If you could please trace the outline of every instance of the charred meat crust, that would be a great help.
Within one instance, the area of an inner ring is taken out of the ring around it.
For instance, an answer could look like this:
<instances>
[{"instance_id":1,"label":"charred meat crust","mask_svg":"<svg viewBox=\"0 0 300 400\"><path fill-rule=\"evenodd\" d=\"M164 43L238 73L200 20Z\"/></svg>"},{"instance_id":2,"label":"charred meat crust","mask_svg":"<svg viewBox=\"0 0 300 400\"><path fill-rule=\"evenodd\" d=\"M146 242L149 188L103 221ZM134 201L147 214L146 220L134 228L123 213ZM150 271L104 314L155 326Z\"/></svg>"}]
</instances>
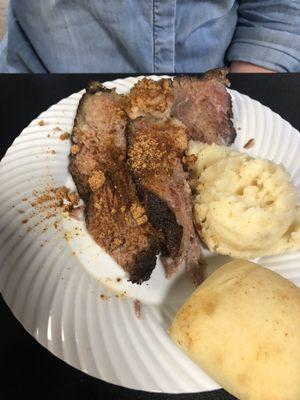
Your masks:
<instances>
[{"instance_id":1,"label":"charred meat crust","mask_svg":"<svg viewBox=\"0 0 300 400\"><path fill-rule=\"evenodd\" d=\"M154 238L152 238L148 247L147 250L143 250L138 254L132 267L130 273L130 281L133 283L140 284L149 279L154 268L156 264L156 259L158 254L160 250L159 242Z\"/></svg>"},{"instance_id":2,"label":"charred meat crust","mask_svg":"<svg viewBox=\"0 0 300 400\"><path fill-rule=\"evenodd\" d=\"M227 78L228 72L229 74L229 69L227 68L215 68L217 69L213 69L203 74L203 76L199 79L206 80L217 80L222 83L226 86L229 87L230 85L230 83L228 79Z\"/></svg>"},{"instance_id":3,"label":"charred meat crust","mask_svg":"<svg viewBox=\"0 0 300 400\"><path fill-rule=\"evenodd\" d=\"M216 68L208 71L198 76L182 74L177 74L175 78L171 81L172 86L174 81L182 79L186 79L190 81L207 80L214 80L218 81L227 87L230 87L230 82L227 78L227 76L229 72L229 68L225 67L221 68Z\"/></svg>"},{"instance_id":4,"label":"charred meat crust","mask_svg":"<svg viewBox=\"0 0 300 400\"><path fill-rule=\"evenodd\" d=\"M79 170L76 164L76 154L70 152L69 157L69 162L68 169L75 183L78 192L81 197L86 203L89 197L89 191L86 177ZM79 123L78 115L84 103L86 98L86 93L81 98L78 105L76 115L74 121L73 130L71 136L71 141L72 145L77 145L78 141L74 133L74 128L76 128Z\"/></svg>"},{"instance_id":5,"label":"charred meat crust","mask_svg":"<svg viewBox=\"0 0 300 400\"><path fill-rule=\"evenodd\" d=\"M89 83L86 89L86 92L90 94L94 94L98 92L105 92L109 93L114 92L114 90L106 88L103 84L97 81L93 81Z\"/></svg>"},{"instance_id":6,"label":"charred meat crust","mask_svg":"<svg viewBox=\"0 0 300 400\"><path fill-rule=\"evenodd\" d=\"M234 143L235 140L237 135L235 128L233 124L233 108L232 99L230 95L229 98L230 106L227 112L227 115L230 132L231 132L229 140L227 141L227 145L229 146Z\"/></svg>"},{"instance_id":7,"label":"charred meat crust","mask_svg":"<svg viewBox=\"0 0 300 400\"><path fill-rule=\"evenodd\" d=\"M139 178L133 177L137 188L137 192L140 200L144 205L146 209L150 223L160 232L163 239L161 244L162 246L162 254L167 255L174 258L178 253L181 244L183 233L183 227L179 225L174 214L170 209L165 201L152 192L143 187L140 182Z\"/></svg>"}]
</instances>

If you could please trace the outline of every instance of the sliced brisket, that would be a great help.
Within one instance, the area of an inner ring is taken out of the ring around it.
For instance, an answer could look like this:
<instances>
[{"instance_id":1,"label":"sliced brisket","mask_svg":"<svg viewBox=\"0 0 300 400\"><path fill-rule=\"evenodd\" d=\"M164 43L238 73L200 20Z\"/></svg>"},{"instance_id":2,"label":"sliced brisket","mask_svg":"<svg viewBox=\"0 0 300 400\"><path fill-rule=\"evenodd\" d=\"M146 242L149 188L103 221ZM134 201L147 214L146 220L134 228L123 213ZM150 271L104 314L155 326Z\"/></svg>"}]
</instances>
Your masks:
<instances>
[{"instance_id":1,"label":"sliced brisket","mask_svg":"<svg viewBox=\"0 0 300 400\"><path fill-rule=\"evenodd\" d=\"M209 144L214 143L225 145L231 144L237 135L232 122L232 108L231 97L227 90L229 83L226 77L228 71L225 69L215 69L206 73L200 78L191 78L187 76L177 77L172 81L171 79L162 79L159 81L155 81L145 78L138 82L132 89L127 97L126 110L131 120L141 116L152 116L156 118L165 119L171 117L175 117L181 121L189 130L189 137L195 140L199 140Z\"/></svg>"},{"instance_id":2,"label":"sliced brisket","mask_svg":"<svg viewBox=\"0 0 300 400\"><path fill-rule=\"evenodd\" d=\"M86 203L85 212L87 229L98 244L109 253L128 274L130 281L140 283L149 278L156 262L156 255L162 250L162 260L167 276L171 276L181 265L185 265L192 274L196 284L201 280L200 256L200 242L193 225L191 193L187 180L186 168L190 161L185 155L188 138L208 143L229 144L233 142L236 135L232 122L232 109L231 98L226 88L228 84L225 70L214 70L205 74L199 79L184 77L154 81L144 78L135 85L128 96L121 96L96 82L89 86L79 105L73 129L69 168L80 195Z\"/></svg>"},{"instance_id":3,"label":"sliced brisket","mask_svg":"<svg viewBox=\"0 0 300 400\"><path fill-rule=\"evenodd\" d=\"M232 144L236 136L236 132L231 119L233 115L232 110L231 98L226 89L229 83L226 78L227 72L225 69L217 69L204 74L202 78L198 79L186 77L179 77L174 79L173 84L173 97L174 99L171 111L171 115L179 119L189 130L189 134L192 139L201 141L209 144L213 143L227 145Z\"/></svg>"},{"instance_id":4,"label":"sliced brisket","mask_svg":"<svg viewBox=\"0 0 300 400\"><path fill-rule=\"evenodd\" d=\"M199 271L200 249L200 243L195 231L193 224L192 206L190 189L187 180L187 173L183 171L182 158L187 146L187 130L180 121L174 119L160 120L149 117L141 117L131 122L128 126L128 163L133 174L139 197L146 209L150 221L160 234L162 246L162 260L167 276L171 276L183 263L188 269Z\"/></svg>"},{"instance_id":5,"label":"sliced brisket","mask_svg":"<svg viewBox=\"0 0 300 400\"><path fill-rule=\"evenodd\" d=\"M108 252L128 274L130 280L135 283L140 283L149 278L156 263L156 256L159 251L159 242L152 226L148 221L146 212L139 201L133 181L126 162L126 144L125 131L128 118L122 106L123 98L113 91L106 89L97 82L90 85L81 100L78 108L73 130L69 169L72 175L80 195L86 202L85 212L87 229L97 243Z\"/></svg>"}]
</instances>

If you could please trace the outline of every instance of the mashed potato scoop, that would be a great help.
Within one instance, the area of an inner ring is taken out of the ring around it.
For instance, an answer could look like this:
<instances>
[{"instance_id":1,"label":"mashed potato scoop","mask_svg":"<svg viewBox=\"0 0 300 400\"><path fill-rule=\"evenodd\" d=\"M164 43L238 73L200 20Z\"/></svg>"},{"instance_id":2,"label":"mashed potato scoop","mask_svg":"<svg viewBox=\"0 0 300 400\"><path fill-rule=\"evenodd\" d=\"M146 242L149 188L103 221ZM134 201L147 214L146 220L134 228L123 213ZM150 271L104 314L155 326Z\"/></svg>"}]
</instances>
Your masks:
<instances>
[{"instance_id":1,"label":"mashed potato scoop","mask_svg":"<svg viewBox=\"0 0 300 400\"><path fill-rule=\"evenodd\" d=\"M215 145L209 145L191 141L188 153L197 155L197 160L191 172L191 183L195 194L194 199L194 214L198 231L201 237L211 251L234 257L247 258L278 254L288 250L295 250L300 248L300 209L296 205L296 192L294 186L290 183L288 175L284 168L268 160L253 158L246 154L233 151L228 148Z\"/></svg>"}]
</instances>

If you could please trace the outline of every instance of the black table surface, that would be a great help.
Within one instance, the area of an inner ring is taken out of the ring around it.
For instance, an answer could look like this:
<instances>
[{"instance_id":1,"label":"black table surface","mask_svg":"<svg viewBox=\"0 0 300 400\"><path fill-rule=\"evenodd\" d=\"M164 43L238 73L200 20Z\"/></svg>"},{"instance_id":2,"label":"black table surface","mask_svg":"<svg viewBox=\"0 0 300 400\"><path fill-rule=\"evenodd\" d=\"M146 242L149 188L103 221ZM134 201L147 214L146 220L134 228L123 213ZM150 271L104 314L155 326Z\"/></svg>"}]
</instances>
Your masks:
<instances>
[{"instance_id":1,"label":"black table surface","mask_svg":"<svg viewBox=\"0 0 300 400\"><path fill-rule=\"evenodd\" d=\"M228 400L234 398L222 390L197 394L182 394L174 395L136 391L109 384L89 376L61 361L40 345L27 333L13 315L0 294L0 398L4 400L22 396L31 398L40 397L44 399L72 399L139 400ZM0 78L0 116L1 122L0 145L0 159L4 156L7 149L22 130L40 113L61 99L85 87L88 82L95 79L105 81L125 77L125 75L93 74L39 75L8 75L2 74ZM258 100L278 113L300 131L300 74L234 74L229 77L233 88Z\"/></svg>"}]
</instances>

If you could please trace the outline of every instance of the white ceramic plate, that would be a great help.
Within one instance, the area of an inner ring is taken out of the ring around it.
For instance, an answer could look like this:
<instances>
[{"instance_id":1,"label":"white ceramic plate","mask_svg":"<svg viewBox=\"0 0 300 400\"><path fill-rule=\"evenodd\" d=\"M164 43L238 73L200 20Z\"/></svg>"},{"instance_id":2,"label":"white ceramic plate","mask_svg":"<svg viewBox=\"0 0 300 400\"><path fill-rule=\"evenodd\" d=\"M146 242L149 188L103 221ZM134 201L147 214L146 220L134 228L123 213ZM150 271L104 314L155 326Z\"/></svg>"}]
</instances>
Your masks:
<instances>
[{"instance_id":1,"label":"white ceramic plate","mask_svg":"<svg viewBox=\"0 0 300 400\"><path fill-rule=\"evenodd\" d=\"M57 356L78 369L109 382L135 389L171 393L205 391L216 389L218 385L180 351L168 337L167 330L176 311L192 291L192 285L183 273L168 281L164 278L161 266L157 266L150 280L141 286L133 285L127 282L121 269L88 236L83 223L65 218L60 214L48 219L43 210L39 216L31 205L34 189L40 194L48 186L74 185L67 170L70 142L59 140L59 135L65 131L71 132L76 109L83 92L79 92L61 101L42 114L27 127L14 142L0 164L0 289L6 302L23 326L44 346ZM231 94L234 108L234 121L238 135L233 147L240 150L250 138L255 138L255 145L248 152L252 155L270 159L285 165L300 193L300 137L298 132L279 116L266 107L244 95L232 90ZM260 262L300 285L300 251L279 256L264 258ZM106 83L109 88L116 87L120 93L127 92L139 78L129 78ZM224 262L227 258L208 255L212 268ZM134 310L134 298L141 301L141 319L137 319ZM58 126L62 131L54 130Z\"/></svg>"}]
</instances>

